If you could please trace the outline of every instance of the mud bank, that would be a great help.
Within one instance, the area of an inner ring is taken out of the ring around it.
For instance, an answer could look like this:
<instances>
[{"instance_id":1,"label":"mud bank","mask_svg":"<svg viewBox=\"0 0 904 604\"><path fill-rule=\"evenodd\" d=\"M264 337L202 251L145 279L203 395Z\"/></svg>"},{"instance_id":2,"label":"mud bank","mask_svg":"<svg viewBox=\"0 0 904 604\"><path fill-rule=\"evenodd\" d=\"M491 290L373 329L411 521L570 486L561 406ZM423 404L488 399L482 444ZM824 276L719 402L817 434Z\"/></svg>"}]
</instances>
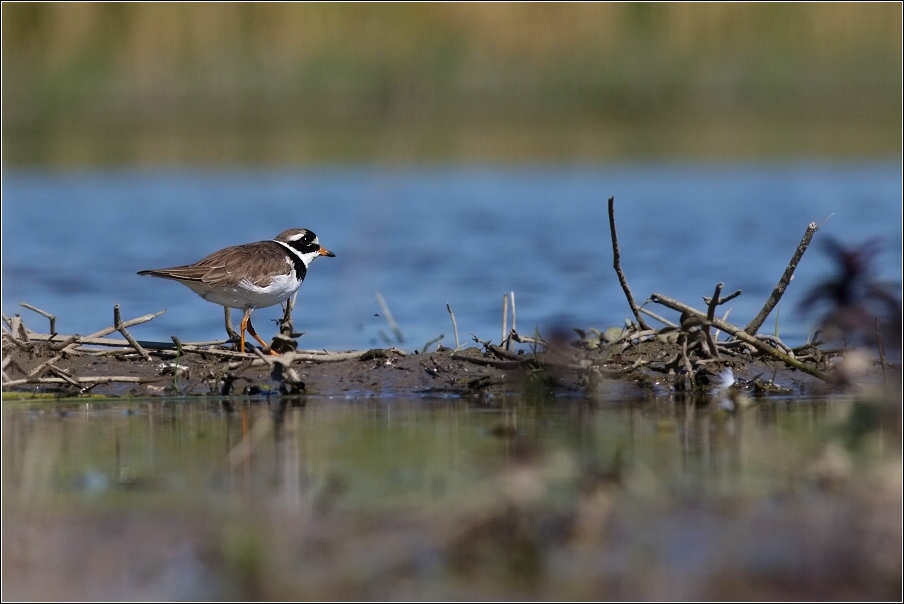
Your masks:
<instances>
[{"instance_id":1,"label":"mud bank","mask_svg":"<svg viewBox=\"0 0 904 604\"><path fill-rule=\"evenodd\" d=\"M717 389L727 368L738 379L736 387L753 397L778 394L793 396L824 393L832 384L744 348L712 357L686 350L688 345L664 334L627 335L610 344L584 340L538 347L543 352L509 351L489 343L458 350L443 348L428 353L409 353L393 348L353 352L288 351L276 357L259 351L241 354L221 345L171 347L167 349L142 348L143 354L126 348L106 350L84 346L69 351L53 341L16 340L5 333L4 391L74 396L87 394L128 397L169 396L295 396L310 395L345 398L383 396L476 396L491 400L495 395L532 393L555 396L585 396L610 400L641 399L675 393L711 393ZM867 359L864 371L881 377L879 369Z\"/></svg>"}]
</instances>

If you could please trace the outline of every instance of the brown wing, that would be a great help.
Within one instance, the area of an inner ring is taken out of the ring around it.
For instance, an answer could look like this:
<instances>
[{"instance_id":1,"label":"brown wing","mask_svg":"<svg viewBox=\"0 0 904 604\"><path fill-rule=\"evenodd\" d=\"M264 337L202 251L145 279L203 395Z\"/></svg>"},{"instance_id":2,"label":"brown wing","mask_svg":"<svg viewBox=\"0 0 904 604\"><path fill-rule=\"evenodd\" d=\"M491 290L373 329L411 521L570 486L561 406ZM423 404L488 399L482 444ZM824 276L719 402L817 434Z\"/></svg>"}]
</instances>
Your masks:
<instances>
[{"instance_id":1,"label":"brown wing","mask_svg":"<svg viewBox=\"0 0 904 604\"><path fill-rule=\"evenodd\" d=\"M216 286L234 286L242 280L247 279L256 285L263 287L270 284L273 276L290 273L294 267L291 261L286 259L286 250L279 244L272 241L262 241L222 249L212 253L194 264L161 269L141 271L137 274L173 279L181 281L197 281Z\"/></svg>"}]
</instances>

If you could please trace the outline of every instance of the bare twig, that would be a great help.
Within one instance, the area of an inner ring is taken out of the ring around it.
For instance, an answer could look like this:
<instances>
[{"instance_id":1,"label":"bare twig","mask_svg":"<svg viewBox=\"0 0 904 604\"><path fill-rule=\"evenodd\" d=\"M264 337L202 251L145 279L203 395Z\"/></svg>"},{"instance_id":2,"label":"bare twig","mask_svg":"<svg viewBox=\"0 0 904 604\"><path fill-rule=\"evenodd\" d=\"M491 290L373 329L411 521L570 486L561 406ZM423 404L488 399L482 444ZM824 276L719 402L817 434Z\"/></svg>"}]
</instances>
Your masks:
<instances>
[{"instance_id":1,"label":"bare twig","mask_svg":"<svg viewBox=\"0 0 904 604\"><path fill-rule=\"evenodd\" d=\"M508 305L508 294L504 294L503 298L502 309L502 325L501 340L500 342L502 346L505 346L507 341L506 339L508 335L508 323L507 319Z\"/></svg>"},{"instance_id":2,"label":"bare twig","mask_svg":"<svg viewBox=\"0 0 904 604\"><path fill-rule=\"evenodd\" d=\"M394 334L398 342L400 343L404 342L404 338L400 329L393 317L385 300L380 292L375 292L378 303L384 316L390 328Z\"/></svg>"},{"instance_id":3,"label":"bare twig","mask_svg":"<svg viewBox=\"0 0 904 604\"><path fill-rule=\"evenodd\" d=\"M74 352L74 348L95 338L100 338L119 330L115 325L113 327L109 327L84 337L64 348L61 352L67 354ZM125 328L144 323L154 319L167 311L165 310L126 321L121 323L120 328ZM116 346L122 345L122 341L115 344ZM34 339L38 339L36 335Z\"/></svg>"},{"instance_id":4,"label":"bare twig","mask_svg":"<svg viewBox=\"0 0 904 604\"><path fill-rule=\"evenodd\" d=\"M751 345L758 350L774 357L802 371L825 381L831 381L830 376L816 369L806 365L764 342L748 334L742 329L719 319L714 318L712 324L730 335ZM652 301L663 305L683 313L694 315L705 320L706 316L701 312L691 307L656 293L650 296Z\"/></svg>"},{"instance_id":5,"label":"bare twig","mask_svg":"<svg viewBox=\"0 0 904 604\"><path fill-rule=\"evenodd\" d=\"M48 364L48 370L55 375L60 378L75 386L80 386L80 383L68 372L51 364Z\"/></svg>"},{"instance_id":6,"label":"bare twig","mask_svg":"<svg viewBox=\"0 0 904 604\"><path fill-rule=\"evenodd\" d=\"M729 316L732 309L728 309L722 317L722 321L727 321L728 316ZM716 329L713 335L714 340L718 342L718 338L720 334L720 330ZM722 300L725 300L731 299L736 296L732 295ZM740 294L740 290L738 290L737 294Z\"/></svg>"},{"instance_id":7,"label":"bare twig","mask_svg":"<svg viewBox=\"0 0 904 604\"><path fill-rule=\"evenodd\" d=\"M125 340L110 338L88 337L82 337L77 334L73 335L49 334L40 334L29 331L29 336L33 341L40 342L54 342L55 338L63 338L65 339L53 345L58 346L65 341L72 343L77 343L82 345L101 346L124 346L129 343ZM145 349L166 350L176 349L175 343L167 342L156 342L137 340ZM230 342L226 340L213 340L215 341L194 342L182 344L183 348L190 347L200 348L206 346L220 346ZM125 325L129 325L126 321Z\"/></svg>"},{"instance_id":8,"label":"bare twig","mask_svg":"<svg viewBox=\"0 0 904 604\"><path fill-rule=\"evenodd\" d=\"M151 321L162 314L167 311L165 309L155 313L149 314L123 322L120 327L125 328ZM86 336L88 338L95 338L102 337L119 330L116 326L112 326Z\"/></svg>"},{"instance_id":9,"label":"bare twig","mask_svg":"<svg viewBox=\"0 0 904 604\"><path fill-rule=\"evenodd\" d=\"M510 294L511 309L512 319L512 330L516 330L516 317L515 300L515 296L514 291L511 291Z\"/></svg>"},{"instance_id":10,"label":"bare twig","mask_svg":"<svg viewBox=\"0 0 904 604\"><path fill-rule=\"evenodd\" d=\"M886 370L887 363L882 338L881 336L880 321L879 317L875 317L875 328L882 372L883 378L883 384L887 384L887 368Z\"/></svg>"},{"instance_id":11,"label":"bare twig","mask_svg":"<svg viewBox=\"0 0 904 604\"><path fill-rule=\"evenodd\" d=\"M151 357L147 352L131 335L126 329L121 319L120 308L118 304L114 306L114 326L129 343L142 357L146 361L150 361ZM179 346L177 342L177 347Z\"/></svg>"},{"instance_id":12,"label":"bare twig","mask_svg":"<svg viewBox=\"0 0 904 604\"><path fill-rule=\"evenodd\" d=\"M712 322L713 318L714 320L716 306L720 303L719 300L724 284L720 281L715 287L714 293L711 299L707 302L708 306L707 311L707 321Z\"/></svg>"},{"instance_id":13,"label":"bare twig","mask_svg":"<svg viewBox=\"0 0 904 604\"><path fill-rule=\"evenodd\" d=\"M536 337L522 336L515 331L513 329L510 333L510 338L519 343L536 344L543 346L548 349L550 347L548 342L547 342L541 337Z\"/></svg>"},{"instance_id":14,"label":"bare twig","mask_svg":"<svg viewBox=\"0 0 904 604\"><path fill-rule=\"evenodd\" d=\"M80 338L77 334L66 337L66 339L60 342L56 343L49 343L48 348L53 351L59 351L69 346L70 344L79 342ZM57 334L51 334L51 338L52 337Z\"/></svg>"},{"instance_id":15,"label":"bare twig","mask_svg":"<svg viewBox=\"0 0 904 604\"><path fill-rule=\"evenodd\" d=\"M771 344L777 347L793 358L796 357L792 349L781 341L778 337L766 334L758 334L754 337L760 340Z\"/></svg>"},{"instance_id":16,"label":"bare twig","mask_svg":"<svg viewBox=\"0 0 904 604\"><path fill-rule=\"evenodd\" d=\"M459 355L453 354L451 358L458 360L469 362L475 364L489 366L500 369L512 369L536 363L535 357L531 356L516 361L512 360L498 360L468 355Z\"/></svg>"},{"instance_id":17,"label":"bare twig","mask_svg":"<svg viewBox=\"0 0 904 604\"><path fill-rule=\"evenodd\" d=\"M743 294L742 290L737 290L731 294L719 298L717 304L721 305ZM709 305L712 299L703 295L703 300L705 304Z\"/></svg>"},{"instance_id":18,"label":"bare twig","mask_svg":"<svg viewBox=\"0 0 904 604\"><path fill-rule=\"evenodd\" d=\"M678 325L643 307L639 307L638 311L660 322L669 327L678 329Z\"/></svg>"},{"instance_id":19,"label":"bare twig","mask_svg":"<svg viewBox=\"0 0 904 604\"><path fill-rule=\"evenodd\" d=\"M271 361L278 360L284 364L298 361L318 363L335 362L350 360L366 360L374 358L379 354L405 356L404 352L396 348L378 349L379 353L372 350L363 352L357 351L348 352L324 353L308 351L298 352L286 352L278 357L264 356L252 360L249 366L259 366L263 364L269 365ZM231 356L238 357L243 360L231 362L227 368L231 370L248 363L252 355L248 354L232 353Z\"/></svg>"},{"instance_id":20,"label":"bare twig","mask_svg":"<svg viewBox=\"0 0 904 604\"><path fill-rule=\"evenodd\" d=\"M444 338L444 334L440 334L440 335L432 339L425 343L421 350L422 353L426 353L430 346L440 341Z\"/></svg>"},{"instance_id":21,"label":"bare twig","mask_svg":"<svg viewBox=\"0 0 904 604\"><path fill-rule=\"evenodd\" d=\"M453 312L449 303L447 303L446 306L451 318L453 328L454 332L455 342L455 350L458 350L460 348L459 337L455 316Z\"/></svg>"},{"instance_id":22,"label":"bare twig","mask_svg":"<svg viewBox=\"0 0 904 604\"><path fill-rule=\"evenodd\" d=\"M96 384L116 382L133 383L140 383L158 381L159 378L144 378L133 376L97 376L93 377L81 377L69 379L59 378L28 378L13 380L4 384L5 388L29 383L46 384L61 384L63 383L72 384L72 379L80 385L87 384Z\"/></svg>"},{"instance_id":23,"label":"bare twig","mask_svg":"<svg viewBox=\"0 0 904 604\"><path fill-rule=\"evenodd\" d=\"M808 226L803 237L782 276L772 293L760 311L752 321L742 330L747 334L751 336L755 335L773 309L780 300L785 290L793 277L793 274L801 258L807 249L814 234L819 228L815 223L811 222Z\"/></svg>"},{"instance_id":24,"label":"bare twig","mask_svg":"<svg viewBox=\"0 0 904 604\"><path fill-rule=\"evenodd\" d=\"M55 316L32 305L23 302L19 305L33 311L49 319L50 329L50 334L55 334L55 324L56 318Z\"/></svg>"},{"instance_id":25,"label":"bare twig","mask_svg":"<svg viewBox=\"0 0 904 604\"><path fill-rule=\"evenodd\" d=\"M720 301L721 292L724 284L720 282L715 286L714 293L708 305L706 319L708 324L703 328L707 344L710 354L713 358L719 358L719 352L712 334L710 327L715 317L715 310Z\"/></svg>"},{"instance_id":26,"label":"bare twig","mask_svg":"<svg viewBox=\"0 0 904 604\"><path fill-rule=\"evenodd\" d=\"M614 197L610 197L608 201L608 212L613 252L613 265L625 294L630 307L640 327L645 330L650 328L643 319L639 311L639 307L634 299L629 287L627 280L622 270L620 262L620 251L618 243L614 213Z\"/></svg>"}]
</instances>

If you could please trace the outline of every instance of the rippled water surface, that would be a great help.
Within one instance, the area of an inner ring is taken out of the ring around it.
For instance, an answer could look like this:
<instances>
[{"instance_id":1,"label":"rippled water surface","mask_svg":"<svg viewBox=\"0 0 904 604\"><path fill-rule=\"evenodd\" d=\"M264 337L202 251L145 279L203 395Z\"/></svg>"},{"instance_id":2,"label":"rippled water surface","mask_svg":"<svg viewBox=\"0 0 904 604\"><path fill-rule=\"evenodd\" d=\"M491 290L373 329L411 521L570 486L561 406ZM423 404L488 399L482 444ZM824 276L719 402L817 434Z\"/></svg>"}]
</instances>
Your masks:
<instances>
[{"instance_id":1,"label":"rippled water surface","mask_svg":"<svg viewBox=\"0 0 904 604\"><path fill-rule=\"evenodd\" d=\"M755 314L784 269L809 222L827 222L800 266L779 312L782 337L804 340L813 322L794 313L802 294L830 269L817 246L820 238L831 236L849 244L879 237L885 248L877 268L882 278L901 280L901 178L898 163L862 165L649 165L600 168L477 169L347 169L296 171L31 172L3 171L3 312L22 313L30 327L44 330L47 321L18 307L23 300L58 315L59 332L88 334L111 324L113 304L121 304L125 319L166 308L167 314L134 330L139 339L168 341L172 334L189 341L221 338L223 312L179 284L137 276L136 271L192 262L220 247L273 237L289 226L313 229L336 257L317 259L300 291L295 319L304 347L338 349L383 345L388 330L374 294L381 291L405 337L401 347L414 350L441 333L452 337L446 302L454 309L462 337L494 338L500 333L502 294L514 290L519 330L619 325L630 314L613 271L605 199L615 196L623 265L638 300L657 292L697 304L721 280L728 292L743 288L745 294L731 303L733 319L742 324ZM257 330L269 339L280 311L274 308L255 311Z\"/></svg>"}]
</instances>

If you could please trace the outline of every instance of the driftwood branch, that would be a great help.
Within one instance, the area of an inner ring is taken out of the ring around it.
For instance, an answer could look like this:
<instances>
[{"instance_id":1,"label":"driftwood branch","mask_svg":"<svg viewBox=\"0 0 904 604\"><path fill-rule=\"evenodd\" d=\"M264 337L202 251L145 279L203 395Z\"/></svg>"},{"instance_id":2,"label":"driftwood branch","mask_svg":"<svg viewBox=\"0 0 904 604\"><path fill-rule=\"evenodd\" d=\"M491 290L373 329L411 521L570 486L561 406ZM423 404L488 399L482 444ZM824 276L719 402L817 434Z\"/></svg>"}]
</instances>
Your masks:
<instances>
[{"instance_id":1,"label":"driftwood branch","mask_svg":"<svg viewBox=\"0 0 904 604\"><path fill-rule=\"evenodd\" d=\"M710 328L715 316L715 309L720 303L720 296L724 284L720 282L716 286L712 297L708 305L706 320L708 324L703 328L708 348L711 356L718 359L720 355Z\"/></svg>"},{"instance_id":2,"label":"driftwood branch","mask_svg":"<svg viewBox=\"0 0 904 604\"><path fill-rule=\"evenodd\" d=\"M738 290L733 293L718 299L717 305L721 305L741 295L743 290ZM711 303L711 298L705 297L704 295L703 300L705 304L710 305Z\"/></svg>"},{"instance_id":3,"label":"driftwood branch","mask_svg":"<svg viewBox=\"0 0 904 604\"><path fill-rule=\"evenodd\" d=\"M446 303L446 306L451 318L454 333L455 341L455 348L457 351L460 347L458 330L457 325L454 313L449 303Z\"/></svg>"},{"instance_id":4,"label":"driftwood branch","mask_svg":"<svg viewBox=\"0 0 904 604\"><path fill-rule=\"evenodd\" d=\"M93 377L63 378L27 378L14 380L4 383L5 387L15 386L32 383L41 384L73 384L74 381L80 386L84 384L96 384L117 382L130 383L143 383L147 382L158 381L160 378L141 378L133 376L97 376Z\"/></svg>"},{"instance_id":5,"label":"driftwood branch","mask_svg":"<svg viewBox=\"0 0 904 604\"><path fill-rule=\"evenodd\" d=\"M421 350L422 353L426 353L429 348L434 344L438 343L444 338L444 334L440 334L439 336L433 338L425 343Z\"/></svg>"},{"instance_id":6,"label":"driftwood branch","mask_svg":"<svg viewBox=\"0 0 904 604\"><path fill-rule=\"evenodd\" d=\"M37 342L51 342L51 349L57 349L73 343L82 345L119 347L128 345L128 341L120 339L82 336L77 335L43 334L36 333L29 330L28 335L31 340ZM143 348L155 350L176 350L176 344L169 342L154 342L142 340L136 340ZM227 344L229 340L215 340L213 341L182 343L183 351L191 347L196 349L207 346L217 346ZM65 338L57 343L57 338Z\"/></svg>"},{"instance_id":7,"label":"driftwood branch","mask_svg":"<svg viewBox=\"0 0 904 604\"><path fill-rule=\"evenodd\" d=\"M650 329L642 317L637 304L631 292L626 278L622 270L620 262L620 251L618 243L614 213L614 197L610 197L608 201L608 212L613 252L613 267L615 270L630 307L640 327L645 330Z\"/></svg>"},{"instance_id":8,"label":"driftwood branch","mask_svg":"<svg viewBox=\"0 0 904 604\"><path fill-rule=\"evenodd\" d=\"M793 358L770 345L748 334L741 328L714 317L711 323L716 327L736 338L749 344L759 351L774 357L799 370L825 381L832 381L830 376ZM652 301L670 308L674 310L706 320L705 314L689 306L659 294L651 294Z\"/></svg>"},{"instance_id":9,"label":"driftwood branch","mask_svg":"<svg viewBox=\"0 0 904 604\"><path fill-rule=\"evenodd\" d=\"M793 274L801 258L807 249L814 234L819 228L815 223L811 222L808 226L803 237L782 276L764 305L754 319L750 321L743 331L748 335L754 336L768 316L780 300L785 290L793 277Z\"/></svg>"},{"instance_id":10,"label":"driftwood branch","mask_svg":"<svg viewBox=\"0 0 904 604\"><path fill-rule=\"evenodd\" d=\"M97 338L105 336L119 330L119 328L127 328L150 321L167 311L165 309L158 312L141 316L137 318L122 322L119 327L115 326L109 327L94 333L88 335L87 338Z\"/></svg>"},{"instance_id":11,"label":"driftwood branch","mask_svg":"<svg viewBox=\"0 0 904 604\"><path fill-rule=\"evenodd\" d=\"M150 361L151 357L147 352L131 335L127 330L121 319L119 304L114 305L114 326L116 329L142 357L146 361Z\"/></svg>"},{"instance_id":12,"label":"driftwood branch","mask_svg":"<svg viewBox=\"0 0 904 604\"><path fill-rule=\"evenodd\" d=\"M669 327L678 329L678 325L643 307L639 307L638 311L660 322Z\"/></svg>"},{"instance_id":13,"label":"driftwood branch","mask_svg":"<svg viewBox=\"0 0 904 604\"><path fill-rule=\"evenodd\" d=\"M507 341L506 339L508 332L508 301L509 299L508 294L504 294L503 298L502 307L502 316L501 345L505 346Z\"/></svg>"},{"instance_id":14,"label":"driftwood branch","mask_svg":"<svg viewBox=\"0 0 904 604\"><path fill-rule=\"evenodd\" d=\"M50 328L50 333L55 335L56 331L55 328L56 316L55 316L32 305L22 302L20 306L33 311L43 316L49 320Z\"/></svg>"}]
</instances>

